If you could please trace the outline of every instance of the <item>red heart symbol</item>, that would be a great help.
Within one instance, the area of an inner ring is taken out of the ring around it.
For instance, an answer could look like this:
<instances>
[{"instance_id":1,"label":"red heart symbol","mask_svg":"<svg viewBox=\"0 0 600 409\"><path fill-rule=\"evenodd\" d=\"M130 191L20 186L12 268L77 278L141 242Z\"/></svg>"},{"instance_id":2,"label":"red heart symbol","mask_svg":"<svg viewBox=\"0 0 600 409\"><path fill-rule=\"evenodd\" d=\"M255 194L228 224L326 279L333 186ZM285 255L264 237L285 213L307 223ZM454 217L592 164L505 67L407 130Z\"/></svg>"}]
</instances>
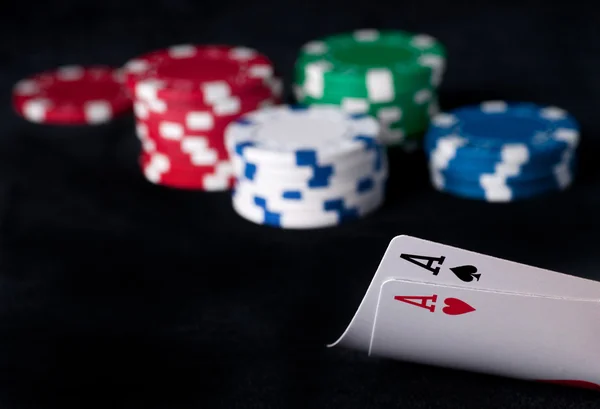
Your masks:
<instances>
[{"instance_id":1,"label":"red heart symbol","mask_svg":"<svg viewBox=\"0 0 600 409\"><path fill-rule=\"evenodd\" d=\"M444 302L446 306L442 310L445 314L452 315L460 315L475 311L473 307L467 303L459 299L455 298L445 298Z\"/></svg>"}]
</instances>

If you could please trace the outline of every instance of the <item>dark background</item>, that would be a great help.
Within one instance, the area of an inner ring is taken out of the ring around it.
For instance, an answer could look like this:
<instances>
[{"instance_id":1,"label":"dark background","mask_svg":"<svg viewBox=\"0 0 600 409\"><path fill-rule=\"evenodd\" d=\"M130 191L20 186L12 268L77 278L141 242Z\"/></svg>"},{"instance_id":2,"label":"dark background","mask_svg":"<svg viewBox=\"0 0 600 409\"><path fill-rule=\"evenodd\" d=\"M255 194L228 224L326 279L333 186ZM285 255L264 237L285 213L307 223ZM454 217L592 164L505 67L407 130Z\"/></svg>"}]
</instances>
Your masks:
<instances>
[{"instance_id":1,"label":"dark background","mask_svg":"<svg viewBox=\"0 0 600 409\"><path fill-rule=\"evenodd\" d=\"M4 3L0 15L0 87L5 98L0 119L0 405L4 408L72 407L85 408L415 408L600 408L599 393L368 358L365 353L326 348L348 325L392 236L407 234L528 264L585 277L600 278L597 243L600 178L597 168L600 92L600 34L593 2L495 1L466 4L450 1L254 1L194 2L190 0L84 2L77 0ZM10 86L22 76L63 64L120 63L144 51L184 42L245 44L270 55L288 83L297 50L307 40L337 32L370 27L426 32L440 39L448 47L449 67L441 93L442 109L485 99L505 98L554 104L570 110L582 123L581 169L575 186L563 194L513 204L489 204L450 197L433 191L428 184L424 156L394 154L387 205L373 216L345 226L317 231L282 231L251 224L233 214L227 193L175 192L146 183L135 167L136 142L130 123L111 129L52 132L22 124L9 109Z\"/></svg>"}]
</instances>

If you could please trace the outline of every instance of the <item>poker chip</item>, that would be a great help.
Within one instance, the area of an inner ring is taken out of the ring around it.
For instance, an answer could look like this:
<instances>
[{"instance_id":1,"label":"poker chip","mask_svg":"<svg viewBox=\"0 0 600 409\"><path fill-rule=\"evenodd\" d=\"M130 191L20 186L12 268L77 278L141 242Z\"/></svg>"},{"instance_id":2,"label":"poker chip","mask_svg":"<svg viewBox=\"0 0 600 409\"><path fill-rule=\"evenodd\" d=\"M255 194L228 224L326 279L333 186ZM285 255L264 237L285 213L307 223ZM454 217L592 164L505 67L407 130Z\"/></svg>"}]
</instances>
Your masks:
<instances>
[{"instance_id":1,"label":"poker chip","mask_svg":"<svg viewBox=\"0 0 600 409\"><path fill-rule=\"evenodd\" d=\"M273 66L267 57L250 48L221 45L197 45L185 44L173 46L163 50L154 51L129 61L124 68L126 84L135 93L137 98L176 100L180 99L186 101L190 99L200 100L208 104L267 83L274 75Z\"/></svg>"},{"instance_id":2,"label":"poker chip","mask_svg":"<svg viewBox=\"0 0 600 409\"><path fill-rule=\"evenodd\" d=\"M240 197L233 196L233 205L234 209L239 215L252 222L259 224L286 229L312 229L336 226L346 222L353 221L366 216L374 211L381 206L384 200L384 194L379 192L366 200L359 205L347 206L341 201L334 201L323 211L287 211L283 212L271 211L266 203L255 200L252 202L242 200Z\"/></svg>"},{"instance_id":3,"label":"poker chip","mask_svg":"<svg viewBox=\"0 0 600 409\"><path fill-rule=\"evenodd\" d=\"M232 159L234 170L239 177L254 184L262 183L277 186L284 184L288 187L298 185L302 187L306 185L313 188L332 186L338 182L342 183L349 179L360 179L362 176L385 170L385 151L379 148L356 156L356 160L348 158L347 160L330 162L324 165L312 165L308 163L303 166L294 165L287 167L264 166L259 164L247 162L235 154Z\"/></svg>"},{"instance_id":4,"label":"poker chip","mask_svg":"<svg viewBox=\"0 0 600 409\"><path fill-rule=\"evenodd\" d=\"M152 183L182 189L214 191L231 189L234 183L233 166L224 142L224 132L228 124L245 114L278 103L282 92L281 81L275 76L273 67L267 57L249 48L220 45L179 45L145 54L126 63L123 69L126 86L134 102L134 112L136 119L136 133L141 142L142 152L140 164L144 176Z\"/></svg>"},{"instance_id":5,"label":"poker chip","mask_svg":"<svg viewBox=\"0 0 600 409\"><path fill-rule=\"evenodd\" d=\"M305 186L281 184L277 185L258 185L247 180L237 179L234 195L262 203L272 211L280 211L293 210L300 211L313 210L326 211L332 202L342 202L347 207L351 205L359 205L367 198L376 193L381 193L387 179L387 168L377 174L373 173L369 175L365 174L361 177L356 177L354 181L343 181L327 186L309 188Z\"/></svg>"},{"instance_id":6,"label":"poker chip","mask_svg":"<svg viewBox=\"0 0 600 409\"><path fill-rule=\"evenodd\" d=\"M360 152L366 152L378 147L379 127L375 121L366 115L350 115L335 107L319 107L309 108L298 106L282 106L268 108L244 116L228 126L225 137L228 148L234 153L255 162L276 165L298 164L304 162L317 165L329 160L342 158Z\"/></svg>"},{"instance_id":7,"label":"poker chip","mask_svg":"<svg viewBox=\"0 0 600 409\"><path fill-rule=\"evenodd\" d=\"M164 154L158 153L152 154L143 154L140 159L141 168L146 179L152 183L178 189L213 191L221 191L230 189L234 181L231 169L231 163L227 160L216 160L209 164L190 166L182 166L172 161L170 157Z\"/></svg>"},{"instance_id":8,"label":"poker chip","mask_svg":"<svg viewBox=\"0 0 600 409\"><path fill-rule=\"evenodd\" d=\"M507 202L534 197L564 190L572 184L576 172L577 158L576 154L579 143L579 125L571 115L560 108L521 102L487 101L478 105L468 106L435 116L425 138L425 148L428 156L431 181L436 189L459 196L494 202Z\"/></svg>"},{"instance_id":9,"label":"poker chip","mask_svg":"<svg viewBox=\"0 0 600 409\"><path fill-rule=\"evenodd\" d=\"M382 129L382 140L386 145L413 146L418 143L432 116L437 113L437 89L441 83L445 69L445 48L430 35L409 33L401 31L381 31L364 29L336 35L304 44L296 63L294 94L300 104L339 105L348 113L366 113L378 119Z\"/></svg>"},{"instance_id":10,"label":"poker chip","mask_svg":"<svg viewBox=\"0 0 600 409\"><path fill-rule=\"evenodd\" d=\"M13 87L12 96L13 107L17 113L30 122L46 124L63 125L94 125L106 123L112 120L117 116L131 110L131 101L124 87L121 72L111 67L101 66L63 66L54 70L34 75L20 81Z\"/></svg>"},{"instance_id":11,"label":"poker chip","mask_svg":"<svg viewBox=\"0 0 600 409\"><path fill-rule=\"evenodd\" d=\"M491 183L487 185L483 182L463 181L453 181L445 185L440 191L467 198L492 202L509 202L519 200L527 199L563 190L567 187L561 185L558 180L551 178L518 184L514 184L505 182Z\"/></svg>"},{"instance_id":12,"label":"poker chip","mask_svg":"<svg viewBox=\"0 0 600 409\"><path fill-rule=\"evenodd\" d=\"M386 151L380 140L380 127L375 119L363 114L350 114L335 106L295 106L283 105L267 108L247 114L227 126L225 133L226 146L233 161L233 169L236 179L233 197L233 207L239 215L255 223L290 229L303 229L333 226L362 217L376 210L384 201L388 170Z\"/></svg>"}]
</instances>

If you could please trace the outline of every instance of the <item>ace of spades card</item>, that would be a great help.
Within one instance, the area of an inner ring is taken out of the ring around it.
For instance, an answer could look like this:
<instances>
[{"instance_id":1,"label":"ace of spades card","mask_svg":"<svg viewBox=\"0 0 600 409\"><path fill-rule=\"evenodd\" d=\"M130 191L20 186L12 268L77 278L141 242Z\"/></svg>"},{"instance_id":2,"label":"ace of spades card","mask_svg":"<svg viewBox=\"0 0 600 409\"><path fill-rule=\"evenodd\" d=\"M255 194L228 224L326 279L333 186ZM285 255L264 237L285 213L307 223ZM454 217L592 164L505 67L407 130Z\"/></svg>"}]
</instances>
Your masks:
<instances>
[{"instance_id":1,"label":"ace of spades card","mask_svg":"<svg viewBox=\"0 0 600 409\"><path fill-rule=\"evenodd\" d=\"M600 283L504 260L408 236L398 236L391 241L364 298L350 324L338 341L331 345L364 350L374 355L529 379L565 380L565 376L559 376L543 365L535 365L535 361L522 360L521 364L532 370L528 371L520 367L510 370L503 366L503 362L511 362L509 356L518 357L530 350L537 351L536 346L547 345L543 338L532 338L529 343L522 342L520 334L525 323L514 318L529 317L530 328L537 328L533 323L544 322L556 328L553 309L546 312L541 308L554 300L552 308L570 312L559 316L567 323L580 323L583 328L591 318L589 314L580 315L579 310L588 310L600 314L597 303L600 299ZM506 300L519 307L507 310L503 330L506 335L503 342L507 347L498 349L487 338L471 346L469 358L450 348L436 350L433 344L423 341L424 336L439 340L450 337L456 345L466 345L460 337L466 337L470 330L481 336L490 331L494 324L492 304L506 305ZM429 294L419 290L415 294L402 290L391 298L383 292L389 286L396 286L399 281L404 287L412 285L435 287L436 291ZM468 329L457 325L452 336L448 335L450 330L443 325L433 325L420 336L419 328L425 327L438 315L457 320ZM553 357L563 359L554 368L562 368L565 361L576 360L572 353L565 353L560 357L550 348ZM470 296L439 298L449 290ZM434 305L431 317L418 314ZM477 307L463 299L476 296ZM600 379L576 378L571 379L600 383ZM405 341L407 334L415 335L413 343ZM437 303L426 304L433 301L433 296L444 305L440 308ZM485 322L476 321L484 315L481 311L488 313ZM412 306L415 312L398 307ZM453 315L445 312L468 311ZM498 355L490 354L493 348L498 351ZM549 334L539 329L540 334ZM581 376L588 374L584 370ZM597 367L600 361L595 361Z\"/></svg>"}]
</instances>

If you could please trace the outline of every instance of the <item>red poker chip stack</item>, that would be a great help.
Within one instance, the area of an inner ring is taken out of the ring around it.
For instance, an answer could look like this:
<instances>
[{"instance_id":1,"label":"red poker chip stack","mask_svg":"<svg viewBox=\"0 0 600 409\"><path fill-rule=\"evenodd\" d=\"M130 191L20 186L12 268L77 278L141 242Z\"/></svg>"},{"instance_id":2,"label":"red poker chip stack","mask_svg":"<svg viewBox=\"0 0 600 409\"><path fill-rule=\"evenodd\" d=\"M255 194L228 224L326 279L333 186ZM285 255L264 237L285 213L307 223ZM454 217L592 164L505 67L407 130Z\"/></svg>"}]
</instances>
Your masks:
<instances>
[{"instance_id":1,"label":"red poker chip stack","mask_svg":"<svg viewBox=\"0 0 600 409\"><path fill-rule=\"evenodd\" d=\"M224 129L230 122L247 113L279 102L281 95L281 82L274 74L273 66L267 57L249 48L220 45L180 45L146 54L130 61L124 67L125 83L134 101L137 134L142 144L140 165L145 176L150 182L175 188L214 191L231 189L234 181L233 171L224 142Z\"/></svg>"}]
</instances>

